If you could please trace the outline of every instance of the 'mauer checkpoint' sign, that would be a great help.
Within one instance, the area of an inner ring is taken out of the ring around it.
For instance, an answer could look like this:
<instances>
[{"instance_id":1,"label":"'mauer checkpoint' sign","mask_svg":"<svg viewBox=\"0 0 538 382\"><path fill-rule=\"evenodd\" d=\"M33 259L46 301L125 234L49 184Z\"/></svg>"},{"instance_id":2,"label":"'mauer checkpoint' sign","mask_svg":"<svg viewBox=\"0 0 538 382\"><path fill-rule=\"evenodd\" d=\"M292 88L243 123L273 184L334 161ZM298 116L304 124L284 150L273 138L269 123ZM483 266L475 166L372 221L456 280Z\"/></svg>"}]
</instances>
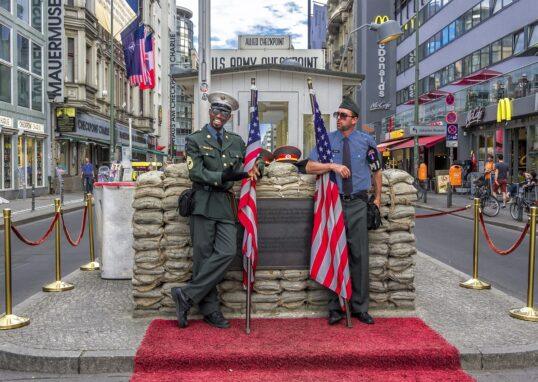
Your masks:
<instances>
[{"instance_id":1,"label":"'mauer checkpoint' sign","mask_svg":"<svg viewBox=\"0 0 538 382\"><path fill-rule=\"evenodd\" d=\"M442 124L443 125L409 125L404 128L405 135L415 136L425 136L442 135L446 135L446 125Z\"/></svg>"}]
</instances>

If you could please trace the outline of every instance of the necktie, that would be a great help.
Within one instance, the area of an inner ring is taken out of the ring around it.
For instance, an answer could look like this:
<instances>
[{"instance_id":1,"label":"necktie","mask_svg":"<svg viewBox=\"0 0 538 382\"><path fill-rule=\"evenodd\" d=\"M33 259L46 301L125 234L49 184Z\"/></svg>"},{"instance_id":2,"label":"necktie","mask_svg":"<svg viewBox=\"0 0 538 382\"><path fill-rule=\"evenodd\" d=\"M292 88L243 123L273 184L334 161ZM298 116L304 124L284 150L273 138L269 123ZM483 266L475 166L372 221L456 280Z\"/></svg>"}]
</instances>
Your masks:
<instances>
[{"instance_id":1,"label":"necktie","mask_svg":"<svg viewBox=\"0 0 538 382\"><path fill-rule=\"evenodd\" d=\"M346 136L343 141L343 159L342 164L345 165L352 173L351 160L351 156L349 144L349 140ZM350 175L350 177L346 179L342 179L343 193L343 194L347 195L351 195L353 191L352 181L352 177Z\"/></svg>"},{"instance_id":2,"label":"necktie","mask_svg":"<svg viewBox=\"0 0 538 382\"><path fill-rule=\"evenodd\" d=\"M221 133L219 132L216 133L217 137L217 141L220 147L221 145L222 147L222 142Z\"/></svg>"}]
</instances>

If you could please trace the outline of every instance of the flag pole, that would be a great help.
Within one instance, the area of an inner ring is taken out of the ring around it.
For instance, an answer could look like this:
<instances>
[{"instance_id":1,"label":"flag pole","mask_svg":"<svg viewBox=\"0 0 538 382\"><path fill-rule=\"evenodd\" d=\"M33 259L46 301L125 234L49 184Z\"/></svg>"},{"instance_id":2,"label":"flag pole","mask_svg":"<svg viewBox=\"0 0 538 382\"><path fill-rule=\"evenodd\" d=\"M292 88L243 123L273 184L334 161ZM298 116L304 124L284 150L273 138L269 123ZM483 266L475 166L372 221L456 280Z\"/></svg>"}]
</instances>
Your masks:
<instances>
[{"instance_id":1,"label":"flag pole","mask_svg":"<svg viewBox=\"0 0 538 382\"><path fill-rule=\"evenodd\" d=\"M246 333L250 335L251 329L250 330L251 313L251 300L252 268L252 258L250 255L247 259L247 283L246 306ZM255 78L251 78L251 99L250 108L254 107L255 99Z\"/></svg>"},{"instance_id":2,"label":"flag pole","mask_svg":"<svg viewBox=\"0 0 538 382\"><path fill-rule=\"evenodd\" d=\"M339 297L341 303L343 299L343 305L345 310L346 318L346 325L348 328L352 328L351 313L349 308L349 304L347 300L343 298ZM312 80L309 76L307 79L307 83L309 91L310 100L313 118L315 113L314 106L314 100L313 85Z\"/></svg>"}]
</instances>

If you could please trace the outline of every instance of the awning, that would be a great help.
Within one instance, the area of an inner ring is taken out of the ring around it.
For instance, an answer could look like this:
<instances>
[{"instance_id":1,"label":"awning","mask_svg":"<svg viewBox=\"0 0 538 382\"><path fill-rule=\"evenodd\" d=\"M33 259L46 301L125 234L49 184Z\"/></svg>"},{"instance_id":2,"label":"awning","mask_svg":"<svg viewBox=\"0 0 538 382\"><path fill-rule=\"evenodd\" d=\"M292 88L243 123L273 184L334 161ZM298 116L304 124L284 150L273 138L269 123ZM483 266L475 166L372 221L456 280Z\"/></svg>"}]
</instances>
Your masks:
<instances>
[{"instance_id":1,"label":"awning","mask_svg":"<svg viewBox=\"0 0 538 382\"><path fill-rule=\"evenodd\" d=\"M462 78L462 79L451 84L456 85L463 86L470 85L485 81L498 76L502 74L502 73L489 69L484 69L477 72Z\"/></svg>"},{"instance_id":2,"label":"awning","mask_svg":"<svg viewBox=\"0 0 538 382\"><path fill-rule=\"evenodd\" d=\"M395 145L402 143L409 140L411 138L404 138L402 139L398 139L390 141L388 141L378 144L377 147L378 151L381 152L385 151L385 150L390 148Z\"/></svg>"},{"instance_id":3,"label":"awning","mask_svg":"<svg viewBox=\"0 0 538 382\"><path fill-rule=\"evenodd\" d=\"M433 147L436 144L444 140L445 140L446 136L444 135L434 135L436 136L431 136L419 137L418 144L427 148ZM395 146L391 147L391 150L396 150L401 149L412 148L414 145L414 141L415 140L411 139L407 141L399 144Z\"/></svg>"},{"instance_id":4,"label":"awning","mask_svg":"<svg viewBox=\"0 0 538 382\"><path fill-rule=\"evenodd\" d=\"M428 102L438 99L447 95L448 95L448 92L440 90L434 90L432 91L424 94L420 96L419 97L419 104L427 103ZM403 104L408 105L413 105L414 103L414 97Z\"/></svg>"}]
</instances>

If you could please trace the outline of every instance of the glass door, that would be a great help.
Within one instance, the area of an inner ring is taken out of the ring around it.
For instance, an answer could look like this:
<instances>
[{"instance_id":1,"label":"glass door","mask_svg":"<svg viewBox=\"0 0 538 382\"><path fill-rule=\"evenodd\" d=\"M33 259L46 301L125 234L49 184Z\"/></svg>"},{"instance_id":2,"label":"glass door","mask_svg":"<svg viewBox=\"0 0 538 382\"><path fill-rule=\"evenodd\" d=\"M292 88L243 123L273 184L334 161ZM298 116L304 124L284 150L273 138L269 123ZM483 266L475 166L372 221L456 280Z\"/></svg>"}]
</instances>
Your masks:
<instances>
[{"instance_id":1,"label":"glass door","mask_svg":"<svg viewBox=\"0 0 538 382\"><path fill-rule=\"evenodd\" d=\"M3 160L2 167L2 171L3 189L9 189L13 188L12 180L13 178L13 164L12 141L12 135L2 135L2 156Z\"/></svg>"}]
</instances>

